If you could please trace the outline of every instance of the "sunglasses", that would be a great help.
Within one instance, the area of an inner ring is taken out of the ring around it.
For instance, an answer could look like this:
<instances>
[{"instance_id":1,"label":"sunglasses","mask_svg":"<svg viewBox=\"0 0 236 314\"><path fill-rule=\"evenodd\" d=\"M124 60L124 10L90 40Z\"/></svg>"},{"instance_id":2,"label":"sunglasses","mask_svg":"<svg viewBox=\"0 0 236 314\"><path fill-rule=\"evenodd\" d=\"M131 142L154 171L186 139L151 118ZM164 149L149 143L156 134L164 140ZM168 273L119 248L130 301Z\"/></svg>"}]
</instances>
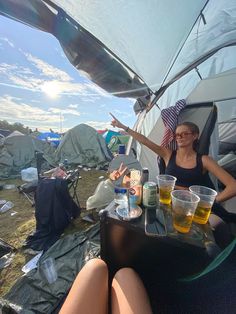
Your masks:
<instances>
[{"instance_id":1,"label":"sunglasses","mask_svg":"<svg viewBox=\"0 0 236 314\"><path fill-rule=\"evenodd\" d=\"M179 133L175 133L175 138L181 138L186 137L191 134L193 134L193 132L183 132Z\"/></svg>"}]
</instances>

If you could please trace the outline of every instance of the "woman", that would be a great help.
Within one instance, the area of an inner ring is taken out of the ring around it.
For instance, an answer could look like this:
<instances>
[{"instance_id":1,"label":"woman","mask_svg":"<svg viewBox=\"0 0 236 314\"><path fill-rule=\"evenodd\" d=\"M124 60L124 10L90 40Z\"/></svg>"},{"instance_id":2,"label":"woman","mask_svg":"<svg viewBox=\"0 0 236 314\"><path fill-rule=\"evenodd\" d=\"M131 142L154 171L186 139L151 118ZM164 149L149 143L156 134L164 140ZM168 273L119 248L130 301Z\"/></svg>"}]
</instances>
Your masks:
<instances>
[{"instance_id":1,"label":"woman","mask_svg":"<svg viewBox=\"0 0 236 314\"><path fill-rule=\"evenodd\" d=\"M206 155L199 155L194 148L199 136L199 128L193 123L189 122L185 122L177 126L175 133L175 138L177 143L178 149L175 151L160 146L153 142L143 135L122 124L112 113L113 120L111 123L113 127L117 127L123 129L136 140L150 149L158 155L164 160L166 167L165 173L170 174L177 177L177 188L186 189L192 185L205 185L206 175L208 172L215 176L225 186L224 190L217 194L216 201L219 202L225 201L236 195L236 180L213 160L212 158Z\"/></svg>"},{"instance_id":2,"label":"woman","mask_svg":"<svg viewBox=\"0 0 236 314\"><path fill-rule=\"evenodd\" d=\"M177 126L175 133L175 138L177 143L178 149L175 151L165 148L156 144L140 133L134 131L120 122L115 116L111 114L113 119L110 125L123 129L137 141L146 146L163 159L166 167L165 174L169 174L174 176L177 178L176 189L187 189L192 185L201 185L213 188L212 183L208 175L208 172L217 178L225 187L217 196L211 212L213 212L227 222L236 222L236 215L226 211L219 203L227 200L236 195L236 180L210 157L206 155L199 155L196 150L199 134L199 130L198 126L190 122L185 122ZM211 215L210 220L212 227L216 229L215 236L217 242L219 246L223 247L231 241L232 237L229 231L227 232L222 223L215 215Z\"/></svg>"},{"instance_id":3,"label":"woman","mask_svg":"<svg viewBox=\"0 0 236 314\"><path fill-rule=\"evenodd\" d=\"M108 313L108 270L104 261L96 258L89 261L82 269L77 276L67 297L61 309L60 314L75 314L79 313L86 314L104 314ZM124 313L129 314L133 313L138 314L151 314L152 312L148 296L144 286L141 280L135 271L130 268L123 268L118 271L112 281L111 294L111 302L112 314Z\"/></svg>"}]
</instances>

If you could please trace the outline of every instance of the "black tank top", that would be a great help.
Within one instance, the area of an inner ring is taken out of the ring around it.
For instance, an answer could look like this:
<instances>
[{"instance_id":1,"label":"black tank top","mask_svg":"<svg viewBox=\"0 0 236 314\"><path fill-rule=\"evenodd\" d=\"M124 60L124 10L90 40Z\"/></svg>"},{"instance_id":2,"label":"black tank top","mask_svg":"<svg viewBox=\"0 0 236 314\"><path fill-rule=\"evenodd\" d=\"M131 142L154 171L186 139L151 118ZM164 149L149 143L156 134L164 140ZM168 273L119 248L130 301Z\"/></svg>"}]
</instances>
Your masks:
<instances>
[{"instance_id":1,"label":"black tank top","mask_svg":"<svg viewBox=\"0 0 236 314\"><path fill-rule=\"evenodd\" d=\"M215 188L209 177L208 172L204 173L203 172L202 155L198 154L196 156L196 166L193 168L189 169L183 168L177 165L176 164L176 151L173 151L168 164L165 170L165 174L168 174L176 177L177 178L176 185L178 185L184 187L188 187L192 185L201 185L206 186L211 188Z\"/></svg>"}]
</instances>

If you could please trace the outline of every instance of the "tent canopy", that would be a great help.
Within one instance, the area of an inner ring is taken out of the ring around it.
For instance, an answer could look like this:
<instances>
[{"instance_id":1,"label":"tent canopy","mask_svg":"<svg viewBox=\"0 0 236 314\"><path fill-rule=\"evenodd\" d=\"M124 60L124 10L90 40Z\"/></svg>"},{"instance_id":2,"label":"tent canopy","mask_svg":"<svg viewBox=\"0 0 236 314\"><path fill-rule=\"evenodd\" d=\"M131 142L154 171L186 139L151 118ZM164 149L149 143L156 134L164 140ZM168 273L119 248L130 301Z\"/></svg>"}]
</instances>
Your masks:
<instances>
[{"instance_id":1,"label":"tent canopy","mask_svg":"<svg viewBox=\"0 0 236 314\"><path fill-rule=\"evenodd\" d=\"M63 0L0 0L0 13L6 16L53 34L57 37L71 63L79 70L86 72L90 79L109 92L122 97L138 97L146 94L150 91L162 93L165 87L204 61L223 47L235 45L236 41L236 6L234 0L224 0L212 1L202 0L194 1L182 0L178 1L164 0L147 2L139 1L126 1L96 0L92 1L74 0L69 1Z\"/></svg>"}]
</instances>

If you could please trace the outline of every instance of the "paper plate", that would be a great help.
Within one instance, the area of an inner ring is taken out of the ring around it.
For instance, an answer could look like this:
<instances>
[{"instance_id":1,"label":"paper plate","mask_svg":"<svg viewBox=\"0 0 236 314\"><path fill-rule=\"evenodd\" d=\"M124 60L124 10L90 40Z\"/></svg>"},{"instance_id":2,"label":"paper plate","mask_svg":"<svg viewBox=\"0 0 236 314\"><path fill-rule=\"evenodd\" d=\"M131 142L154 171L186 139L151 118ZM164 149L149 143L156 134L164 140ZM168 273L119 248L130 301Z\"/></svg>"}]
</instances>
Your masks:
<instances>
[{"instance_id":1,"label":"paper plate","mask_svg":"<svg viewBox=\"0 0 236 314\"><path fill-rule=\"evenodd\" d=\"M137 208L132 208L129 213L128 213L127 209L122 206L123 207L119 206L116 208L116 212L120 219L128 221L133 220L138 218L142 215L142 211L141 207L137 206L135 207Z\"/></svg>"}]
</instances>

